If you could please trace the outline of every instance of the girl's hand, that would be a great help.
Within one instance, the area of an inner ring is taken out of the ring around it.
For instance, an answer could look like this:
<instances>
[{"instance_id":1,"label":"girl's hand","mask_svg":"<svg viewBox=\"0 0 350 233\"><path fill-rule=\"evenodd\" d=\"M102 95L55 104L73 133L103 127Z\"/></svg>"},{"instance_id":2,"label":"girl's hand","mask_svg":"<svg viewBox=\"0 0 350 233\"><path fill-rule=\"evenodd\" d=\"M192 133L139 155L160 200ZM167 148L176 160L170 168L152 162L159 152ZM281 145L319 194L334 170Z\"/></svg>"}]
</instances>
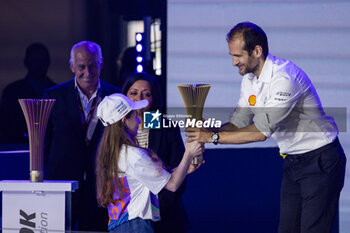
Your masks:
<instances>
[{"instance_id":1,"label":"girl's hand","mask_svg":"<svg viewBox=\"0 0 350 233\"><path fill-rule=\"evenodd\" d=\"M203 162L200 164L191 164L187 172L187 174L190 174L197 170L202 165L206 162L205 161L204 159Z\"/></svg>"},{"instance_id":2,"label":"girl's hand","mask_svg":"<svg viewBox=\"0 0 350 233\"><path fill-rule=\"evenodd\" d=\"M190 154L192 158L199 155L203 154L204 150L204 143L200 143L196 141L192 141L194 142L187 142L185 145L186 151Z\"/></svg>"}]
</instances>

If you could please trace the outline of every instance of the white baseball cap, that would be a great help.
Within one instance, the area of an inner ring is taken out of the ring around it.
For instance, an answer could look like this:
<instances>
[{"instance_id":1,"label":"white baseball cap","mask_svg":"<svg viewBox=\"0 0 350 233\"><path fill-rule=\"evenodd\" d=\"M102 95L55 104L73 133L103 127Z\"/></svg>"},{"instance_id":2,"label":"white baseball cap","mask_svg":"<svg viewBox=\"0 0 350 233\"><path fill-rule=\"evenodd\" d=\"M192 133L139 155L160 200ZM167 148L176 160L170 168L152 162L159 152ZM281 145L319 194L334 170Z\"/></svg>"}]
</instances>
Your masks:
<instances>
[{"instance_id":1,"label":"white baseball cap","mask_svg":"<svg viewBox=\"0 0 350 233\"><path fill-rule=\"evenodd\" d=\"M97 109L97 117L100 119L104 126L107 126L113 124L117 122L127 115L127 114L133 110L135 110L143 108L147 106L148 106L148 100L133 101L123 94L116 93L105 97L98 106Z\"/></svg>"}]
</instances>

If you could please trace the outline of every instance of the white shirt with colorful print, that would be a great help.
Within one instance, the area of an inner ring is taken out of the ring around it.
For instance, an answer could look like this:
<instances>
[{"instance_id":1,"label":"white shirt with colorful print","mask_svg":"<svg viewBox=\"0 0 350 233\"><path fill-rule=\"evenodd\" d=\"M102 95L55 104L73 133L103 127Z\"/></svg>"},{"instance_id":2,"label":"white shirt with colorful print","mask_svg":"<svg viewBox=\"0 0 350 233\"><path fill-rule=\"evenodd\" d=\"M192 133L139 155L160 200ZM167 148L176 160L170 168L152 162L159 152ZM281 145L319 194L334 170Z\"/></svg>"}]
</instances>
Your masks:
<instances>
[{"instance_id":1,"label":"white shirt with colorful print","mask_svg":"<svg viewBox=\"0 0 350 233\"><path fill-rule=\"evenodd\" d=\"M160 221L159 204L157 195L169 181L171 174L152 161L147 152L139 148L123 145L120 152L119 167L119 173L120 181L123 187L124 194L122 199L118 200L118 193L115 189L114 195L115 203L110 203L108 207L109 219L108 229L111 230L117 226L127 221L138 217L144 219L155 221Z\"/></svg>"}]
</instances>

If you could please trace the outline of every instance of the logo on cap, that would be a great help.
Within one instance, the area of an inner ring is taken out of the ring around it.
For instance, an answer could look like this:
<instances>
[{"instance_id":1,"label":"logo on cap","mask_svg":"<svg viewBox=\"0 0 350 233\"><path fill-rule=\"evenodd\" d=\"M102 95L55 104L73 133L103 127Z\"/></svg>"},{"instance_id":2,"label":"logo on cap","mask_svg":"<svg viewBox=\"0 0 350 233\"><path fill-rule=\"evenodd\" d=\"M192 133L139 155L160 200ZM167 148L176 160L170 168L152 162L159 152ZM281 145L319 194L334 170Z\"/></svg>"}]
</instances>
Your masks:
<instances>
[{"instance_id":1,"label":"logo on cap","mask_svg":"<svg viewBox=\"0 0 350 233\"><path fill-rule=\"evenodd\" d=\"M143 117L143 125L144 129L160 129L161 125L161 114L158 109L157 111L153 111L151 112L145 111Z\"/></svg>"}]
</instances>

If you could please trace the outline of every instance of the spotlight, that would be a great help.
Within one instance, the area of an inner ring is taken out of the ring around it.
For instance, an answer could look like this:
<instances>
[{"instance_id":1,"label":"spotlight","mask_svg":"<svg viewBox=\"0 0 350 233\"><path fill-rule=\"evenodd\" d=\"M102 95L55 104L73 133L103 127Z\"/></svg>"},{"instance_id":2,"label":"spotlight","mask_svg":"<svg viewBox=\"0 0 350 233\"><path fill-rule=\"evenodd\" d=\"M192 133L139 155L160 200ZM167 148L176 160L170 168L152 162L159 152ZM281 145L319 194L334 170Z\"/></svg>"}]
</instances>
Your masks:
<instances>
[{"instance_id":1,"label":"spotlight","mask_svg":"<svg viewBox=\"0 0 350 233\"><path fill-rule=\"evenodd\" d=\"M140 63L143 61L143 57L140 55L139 54L136 58L136 60L139 64Z\"/></svg>"},{"instance_id":2,"label":"spotlight","mask_svg":"<svg viewBox=\"0 0 350 233\"><path fill-rule=\"evenodd\" d=\"M141 42L143 38L142 33L136 33L135 37L136 41L137 42Z\"/></svg>"},{"instance_id":3,"label":"spotlight","mask_svg":"<svg viewBox=\"0 0 350 233\"><path fill-rule=\"evenodd\" d=\"M137 44L136 47L136 51L140 53L142 52L143 48L144 47L140 44Z\"/></svg>"},{"instance_id":4,"label":"spotlight","mask_svg":"<svg viewBox=\"0 0 350 233\"><path fill-rule=\"evenodd\" d=\"M143 72L144 68L144 49L144 42L143 33L139 33L139 32L135 34L136 46L137 57L136 58L137 64L136 68L136 72L140 73Z\"/></svg>"},{"instance_id":5,"label":"spotlight","mask_svg":"<svg viewBox=\"0 0 350 233\"><path fill-rule=\"evenodd\" d=\"M136 66L138 67L136 68L138 73L144 72L143 71L143 66L140 64Z\"/></svg>"}]
</instances>

